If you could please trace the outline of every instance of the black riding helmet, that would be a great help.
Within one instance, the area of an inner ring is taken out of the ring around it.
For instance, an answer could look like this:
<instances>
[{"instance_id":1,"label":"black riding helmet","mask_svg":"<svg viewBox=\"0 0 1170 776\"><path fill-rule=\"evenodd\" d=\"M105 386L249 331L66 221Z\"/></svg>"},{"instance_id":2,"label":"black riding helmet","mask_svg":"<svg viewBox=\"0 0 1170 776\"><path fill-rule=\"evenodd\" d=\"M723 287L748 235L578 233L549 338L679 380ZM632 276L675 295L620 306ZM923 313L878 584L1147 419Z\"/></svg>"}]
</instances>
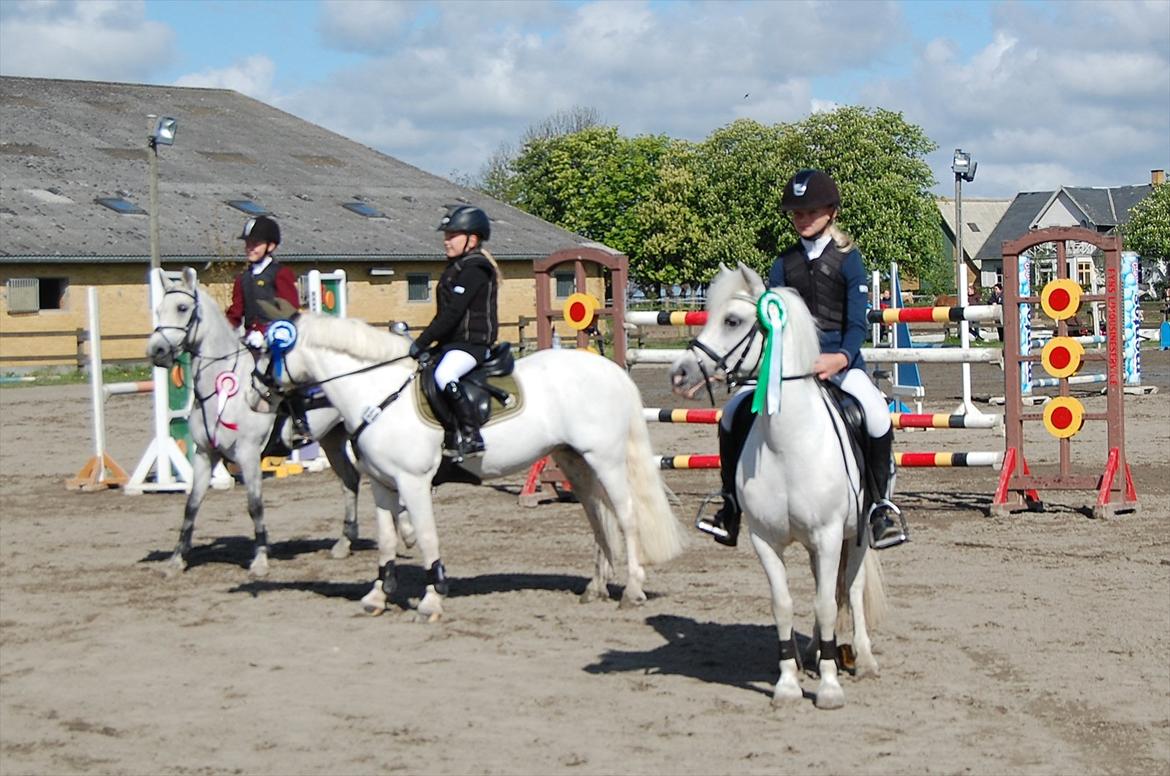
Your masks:
<instances>
[{"instance_id":1,"label":"black riding helmet","mask_svg":"<svg viewBox=\"0 0 1170 776\"><path fill-rule=\"evenodd\" d=\"M782 196L781 207L782 211L803 210L812 210L826 206L840 207L840 194L836 183L831 176L821 170L807 169L798 172L786 184Z\"/></svg>"},{"instance_id":2,"label":"black riding helmet","mask_svg":"<svg viewBox=\"0 0 1170 776\"><path fill-rule=\"evenodd\" d=\"M239 239L243 240L254 240L259 242L280 244L281 240L280 229L276 221L267 216L259 216L246 221Z\"/></svg>"},{"instance_id":3,"label":"black riding helmet","mask_svg":"<svg viewBox=\"0 0 1170 776\"><path fill-rule=\"evenodd\" d=\"M464 205L456 206L448 205L448 212L441 220L436 230L448 233L465 233L478 235L485 242L489 239L491 230L490 221L485 212L478 208Z\"/></svg>"}]
</instances>

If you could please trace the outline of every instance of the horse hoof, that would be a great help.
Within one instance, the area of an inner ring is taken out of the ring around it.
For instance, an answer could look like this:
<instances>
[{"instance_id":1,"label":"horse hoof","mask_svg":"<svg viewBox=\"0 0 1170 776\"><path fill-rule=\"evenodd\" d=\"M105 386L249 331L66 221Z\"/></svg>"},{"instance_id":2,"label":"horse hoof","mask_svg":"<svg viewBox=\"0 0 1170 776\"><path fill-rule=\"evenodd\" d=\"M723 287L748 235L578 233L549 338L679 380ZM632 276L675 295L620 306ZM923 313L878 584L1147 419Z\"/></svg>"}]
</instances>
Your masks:
<instances>
[{"instance_id":1,"label":"horse hoof","mask_svg":"<svg viewBox=\"0 0 1170 776\"><path fill-rule=\"evenodd\" d=\"M160 571L161 576L165 579L173 579L179 576L185 572L187 565L182 559L178 559L172 558Z\"/></svg>"},{"instance_id":2,"label":"horse hoof","mask_svg":"<svg viewBox=\"0 0 1170 776\"><path fill-rule=\"evenodd\" d=\"M868 660L858 658L855 663L855 679L877 678L879 675L879 669L876 660L871 658Z\"/></svg>"},{"instance_id":3,"label":"horse hoof","mask_svg":"<svg viewBox=\"0 0 1170 776\"><path fill-rule=\"evenodd\" d=\"M642 593L637 595L631 595L623 594L622 598L619 604L619 609L632 609L640 607L646 602L647 598L645 594Z\"/></svg>"},{"instance_id":4,"label":"horse hoof","mask_svg":"<svg viewBox=\"0 0 1170 776\"><path fill-rule=\"evenodd\" d=\"M771 704L774 708L787 707L803 699L803 694L799 686L791 687L777 685L772 698Z\"/></svg>"},{"instance_id":5,"label":"horse hoof","mask_svg":"<svg viewBox=\"0 0 1170 776\"><path fill-rule=\"evenodd\" d=\"M249 568L249 574L254 577L261 578L268 576L269 568L267 562L253 562Z\"/></svg>"},{"instance_id":6,"label":"horse hoof","mask_svg":"<svg viewBox=\"0 0 1170 776\"><path fill-rule=\"evenodd\" d=\"M351 553L351 545L348 539L339 539L332 547L330 553L332 558L338 560L344 559L349 557Z\"/></svg>"},{"instance_id":7,"label":"horse hoof","mask_svg":"<svg viewBox=\"0 0 1170 776\"><path fill-rule=\"evenodd\" d=\"M442 618L444 614L440 611L436 611L428 613L420 611L416 612L415 621L421 624L429 624L439 622Z\"/></svg>"},{"instance_id":8,"label":"horse hoof","mask_svg":"<svg viewBox=\"0 0 1170 776\"><path fill-rule=\"evenodd\" d=\"M845 699L843 691L838 687L830 689L820 690L816 694L815 705L818 709L825 710L832 710L842 708L845 704Z\"/></svg>"}]
</instances>

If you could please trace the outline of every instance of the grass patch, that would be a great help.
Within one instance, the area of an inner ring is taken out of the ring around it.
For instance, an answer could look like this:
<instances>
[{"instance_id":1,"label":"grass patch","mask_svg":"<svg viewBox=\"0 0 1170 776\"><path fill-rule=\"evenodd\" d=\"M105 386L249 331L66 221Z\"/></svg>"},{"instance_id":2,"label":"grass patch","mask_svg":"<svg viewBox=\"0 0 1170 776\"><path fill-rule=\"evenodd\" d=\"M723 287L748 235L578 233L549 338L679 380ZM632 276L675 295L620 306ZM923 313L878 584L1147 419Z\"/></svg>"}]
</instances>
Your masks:
<instances>
[{"instance_id":1,"label":"grass patch","mask_svg":"<svg viewBox=\"0 0 1170 776\"><path fill-rule=\"evenodd\" d=\"M74 368L60 368L46 367L18 373L10 370L0 376L0 387L8 388L80 384L89 384L89 370L78 370ZM151 379L153 367L142 364L108 365L103 368L103 379L104 383L139 381Z\"/></svg>"}]
</instances>

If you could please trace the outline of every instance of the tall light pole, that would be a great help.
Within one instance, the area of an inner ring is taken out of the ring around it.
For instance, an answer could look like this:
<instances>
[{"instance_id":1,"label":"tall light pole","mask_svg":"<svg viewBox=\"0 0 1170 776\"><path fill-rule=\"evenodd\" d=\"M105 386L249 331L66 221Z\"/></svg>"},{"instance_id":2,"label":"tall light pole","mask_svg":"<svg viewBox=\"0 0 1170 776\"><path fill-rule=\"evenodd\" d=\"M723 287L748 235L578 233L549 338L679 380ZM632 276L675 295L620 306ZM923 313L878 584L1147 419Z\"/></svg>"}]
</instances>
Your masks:
<instances>
[{"instance_id":1,"label":"tall light pole","mask_svg":"<svg viewBox=\"0 0 1170 776\"><path fill-rule=\"evenodd\" d=\"M151 268L155 269L161 267L159 238L158 197L158 145L173 145L178 122L173 118L150 116L152 131L148 139L149 153L149 220Z\"/></svg>"},{"instance_id":2,"label":"tall light pole","mask_svg":"<svg viewBox=\"0 0 1170 776\"><path fill-rule=\"evenodd\" d=\"M968 303L967 286L968 281L967 266L964 259L962 243L962 181L970 182L974 180L977 162L973 161L970 154L956 148L953 157L952 168L955 178L955 247L957 266L957 299L959 307L966 307ZM963 403L956 414L978 413L971 401L971 393L970 362L963 362L962 367ZM960 322L960 347L967 350L970 345L969 321Z\"/></svg>"}]
</instances>

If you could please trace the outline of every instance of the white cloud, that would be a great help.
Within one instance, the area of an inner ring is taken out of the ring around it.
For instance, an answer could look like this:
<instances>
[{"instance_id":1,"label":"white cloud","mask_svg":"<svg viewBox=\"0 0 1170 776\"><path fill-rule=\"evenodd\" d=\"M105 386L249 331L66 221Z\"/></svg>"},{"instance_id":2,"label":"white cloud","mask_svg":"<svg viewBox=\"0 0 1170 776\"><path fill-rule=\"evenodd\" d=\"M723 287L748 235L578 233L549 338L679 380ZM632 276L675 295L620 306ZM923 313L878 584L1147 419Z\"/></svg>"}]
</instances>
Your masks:
<instances>
[{"instance_id":1,"label":"white cloud","mask_svg":"<svg viewBox=\"0 0 1170 776\"><path fill-rule=\"evenodd\" d=\"M323 83L286 98L281 107L434 172L477 171L499 144L516 141L527 128L559 110L590 106L627 134L658 133L697 140L743 115L766 123L797 120L815 107L808 76L845 71L855 64L881 58L904 33L894 3L746 2L663 4L599 1L573 5L549 2L450 3L376 6L386 14L371 13L364 30L355 30L354 6L339 2L323 6L321 27L331 45L377 51L358 67L326 76ZM826 41L834 55L825 56Z\"/></svg>"},{"instance_id":2,"label":"white cloud","mask_svg":"<svg viewBox=\"0 0 1170 776\"><path fill-rule=\"evenodd\" d=\"M253 55L224 68L210 69L182 76L175 80L175 86L230 89L262 101L273 102L277 99L272 88L276 71L275 63L265 55Z\"/></svg>"},{"instance_id":3,"label":"white cloud","mask_svg":"<svg viewBox=\"0 0 1170 776\"><path fill-rule=\"evenodd\" d=\"M0 73L5 75L70 78L132 82L147 81L153 73L170 60L174 34L168 26L146 20L144 3L139 0L48 0L41 2L18 0L1 0L0 5Z\"/></svg>"},{"instance_id":4,"label":"white cloud","mask_svg":"<svg viewBox=\"0 0 1170 776\"><path fill-rule=\"evenodd\" d=\"M942 191L949 190L951 149L961 146L981 161L977 180L968 186L974 196L1010 196L1018 190L1038 190L1060 186L1110 186L1148 182L1149 170L1170 163L1170 50L1164 33L1170 28L1170 3L1110 2L1103 3L1009 4L998 7L994 40L964 59L955 41L940 38L925 45L910 76L873 84L869 91L878 105L903 111L943 148L931 158Z\"/></svg>"}]
</instances>

